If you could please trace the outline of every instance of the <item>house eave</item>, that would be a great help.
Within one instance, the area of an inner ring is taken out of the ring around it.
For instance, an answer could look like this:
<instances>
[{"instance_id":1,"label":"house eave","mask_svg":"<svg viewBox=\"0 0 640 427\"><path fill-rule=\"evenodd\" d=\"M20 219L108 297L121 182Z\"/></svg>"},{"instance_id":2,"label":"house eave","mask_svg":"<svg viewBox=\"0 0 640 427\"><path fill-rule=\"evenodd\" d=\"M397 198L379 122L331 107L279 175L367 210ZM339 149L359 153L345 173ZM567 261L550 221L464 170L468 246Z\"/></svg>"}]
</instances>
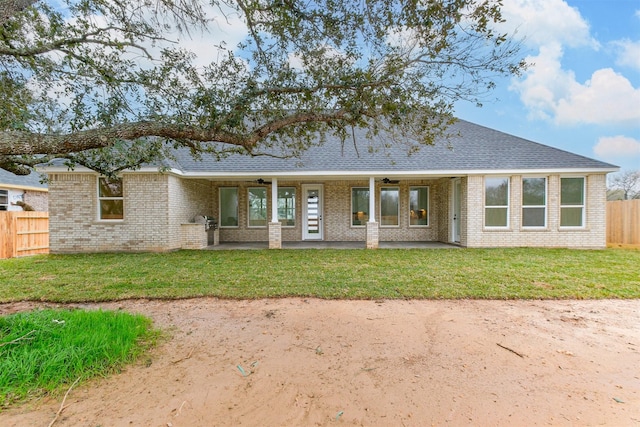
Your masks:
<instances>
[{"instance_id":1,"label":"house eave","mask_svg":"<svg viewBox=\"0 0 640 427\"><path fill-rule=\"evenodd\" d=\"M447 170L406 170L400 171L391 169L342 171L280 171L276 170L268 171L235 172L231 171L184 171L173 168L162 172L186 178L231 181L264 178L273 178L295 180L333 180L356 179L367 179L371 177L384 177L398 179L433 178L440 178L470 176L499 175L541 175L558 174L562 175L581 174L605 174L619 171L619 167L609 167L607 168L546 168L524 169L493 169L471 170L467 169ZM42 167L39 171L47 173L98 173L86 167L78 167L73 170L58 166ZM159 169L155 167L145 167L135 170L126 170L122 173L158 173Z\"/></svg>"}]
</instances>

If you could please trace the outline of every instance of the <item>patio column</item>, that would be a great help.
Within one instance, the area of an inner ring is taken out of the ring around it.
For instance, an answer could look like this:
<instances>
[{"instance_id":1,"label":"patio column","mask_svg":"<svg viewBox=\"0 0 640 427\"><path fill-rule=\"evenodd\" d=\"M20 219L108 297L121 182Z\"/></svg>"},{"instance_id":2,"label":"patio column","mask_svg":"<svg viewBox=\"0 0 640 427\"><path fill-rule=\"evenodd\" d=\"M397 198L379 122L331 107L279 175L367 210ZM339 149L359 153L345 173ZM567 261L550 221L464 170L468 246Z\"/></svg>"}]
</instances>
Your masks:
<instances>
[{"instance_id":1,"label":"patio column","mask_svg":"<svg viewBox=\"0 0 640 427\"><path fill-rule=\"evenodd\" d=\"M366 249L377 249L379 246L379 225L375 218L376 207L375 186L375 181L374 177L370 177L369 182L369 219L366 225Z\"/></svg>"},{"instance_id":2,"label":"patio column","mask_svg":"<svg viewBox=\"0 0 640 427\"><path fill-rule=\"evenodd\" d=\"M374 177L370 177L369 182L369 221L367 222L376 222L375 217L375 181Z\"/></svg>"},{"instance_id":3,"label":"patio column","mask_svg":"<svg viewBox=\"0 0 640 427\"><path fill-rule=\"evenodd\" d=\"M272 178L271 201L271 220L268 225L269 241L269 249L281 249L282 245L281 226L280 222L278 220L278 208L277 204L278 198L278 185L277 178Z\"/></svg>"}]
</instances>

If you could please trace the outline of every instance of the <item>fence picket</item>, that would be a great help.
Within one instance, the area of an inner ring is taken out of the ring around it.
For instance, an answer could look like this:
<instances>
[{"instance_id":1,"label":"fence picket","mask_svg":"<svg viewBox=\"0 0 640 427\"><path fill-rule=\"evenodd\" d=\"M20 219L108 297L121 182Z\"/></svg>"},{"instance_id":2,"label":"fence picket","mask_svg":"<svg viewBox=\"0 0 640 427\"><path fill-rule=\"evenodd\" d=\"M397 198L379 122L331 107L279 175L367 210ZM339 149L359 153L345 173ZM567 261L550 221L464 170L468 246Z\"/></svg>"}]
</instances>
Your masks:
<instances>
[{"instance_id":1,"label":"fence picket","mask_svg":"<svg viewBox=\"0 0 640 427\"><path fill-rule=\"evenodd\" d=\"M48 212L18 211L6 211L0 213L0 259L39 254L44 254L49 253L49 217Z\"/></svg>"},{"instance_id":2,"label":"fence picket","mask_svg":"<svg viewBox=\"0 0 640 427\"><path fill-rule=\"evenodd\" d=\"M607 244L614 245L631 245L635 246L640 245L640 199L635 200L613 201L607 202Z\"/></svg>"}]
</instances>

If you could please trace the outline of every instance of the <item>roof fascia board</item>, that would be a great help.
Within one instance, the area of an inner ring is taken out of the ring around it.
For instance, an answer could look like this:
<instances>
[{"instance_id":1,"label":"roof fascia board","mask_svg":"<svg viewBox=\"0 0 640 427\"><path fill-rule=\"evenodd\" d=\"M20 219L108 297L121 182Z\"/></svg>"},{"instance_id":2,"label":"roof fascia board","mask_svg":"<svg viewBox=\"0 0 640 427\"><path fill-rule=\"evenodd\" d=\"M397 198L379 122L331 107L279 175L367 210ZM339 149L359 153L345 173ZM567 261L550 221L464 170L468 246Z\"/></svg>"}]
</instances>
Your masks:
<instances>
[{"instance_id":1,"label":"roof fascia board","mask_svg":"<svg viewBox=\"0 0 640 427\"><path fill-rule=\"evenodd\" d=\"M217 172L196 171L192 172L179 170L174 168L161 172L189 178L216 179L224 179L229 180L272 177L279 178L325 178L329 179L352 178L364 178L374 176L378 176L398 178L471 176L486 175L515 175L570 174L610 173L620 171L616 166L607 168L560 168L538 169L519 169L497 170L492 169L478 170L424 170L402 171L385 170L357 171L272 171L238 172L225 171ZM70 170L65 167L42 167L38 171L49 173L97 173L87 167L80 167ZM134 171L126 170L122 173L159 173L158 167L144 167Z\"/></svg>"},{"instance_id":2,"label":"roof fascia board","mask_svg":"<svg viewBox=\"0 0 640 427\"><path fill-rule=\"evenodd\" d=\"M48 188L44 187L25 186L12 184L6 184L0 183L0 188L4 189L21 190L28 191L49 192Z\"/></svg>"}]
</instances>

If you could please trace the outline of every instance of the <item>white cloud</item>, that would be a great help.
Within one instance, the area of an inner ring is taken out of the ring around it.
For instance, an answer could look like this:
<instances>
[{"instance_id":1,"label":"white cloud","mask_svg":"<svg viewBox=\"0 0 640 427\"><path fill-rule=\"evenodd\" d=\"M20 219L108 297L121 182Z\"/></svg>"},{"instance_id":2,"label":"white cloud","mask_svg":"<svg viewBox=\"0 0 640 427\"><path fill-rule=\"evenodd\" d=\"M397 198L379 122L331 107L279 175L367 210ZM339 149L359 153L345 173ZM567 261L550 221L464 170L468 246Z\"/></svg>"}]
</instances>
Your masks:
<instances>
[{"instance_id":1,"label":"white cloud","mask_svg":"<svg viewBox=\"0 0 640 427\"><path fill-rule=\"evenodd\" d=\"M622 66L626 66L640 70L640 41L632 41L627 39L623 39L612 43L614 48L618 50L618 57L616 63Z\"/></svg>"},{"instance_id":2,"label":"white cloud","mask_svg":"<svg viewBox=\"0 0 640 427\"><path fill-rule=\"evenodd\" d=\"M620 136L608 137L601 137L593 149L594 153L599 156L606 159L628 159L634 157L638 159L640 166L640 141L630 137L619 135Z\"/></svg>"},{"instance_id":3,"label":"white cloud","mask_svg":"<svg viewBox=\"0 0 640 427\"><path fill-rule=\"evenodd\" d=\"M609 68L594 71L590 80L581 85L573 85L568 96L557 100L555 107L555 121L560 124L574 124L583 123L600 124L627 123L631 124L640 122L640 90L633 87L628 79Z\"/></svg>"},{"instance_id":4,"label":"white cloud","mask_svg":"<svg viewBox=\"0 0 640 427\"><path fill-rule=\"evenodd\" d=\"M506 0L505 5L505 18L523 23L518 31L523 31L527 46L538 51L537 55L532 55L525 59L532 65L521 79L513 81L510 89L520 94L521 100L529 112L529 119L552 120L559 125L592 124L634 124L640 122L640 88L634 88L629 79L609 68L595 70L589 79L583 82L578 81L574 72L563 67L562 61L565 48L586 47L598 50L599 44L589 35L589 25L580 15L578 10L569 6L562 0ZM626 41L621 41L616 44L620 51L618 62L623 61L628 65L640 67L640 45Z\"/></svg>"},{"instance_id":5,"label":"white cloud","mask_svg":"<svg viewBox=\"0 0 640 427\"><path fill-rule=\"evenodd\" d=\"M571 47L590 46L596 50L599 46L598 42L590 36L590 30L588 22L584 20L577 9L569 6L564 0L505 0L501 10L506 22L500 28L511 33L516 30L519 36L524 36L526 46L535 47L552 43L560 43Z\"/></svg>"}]
</instances>

